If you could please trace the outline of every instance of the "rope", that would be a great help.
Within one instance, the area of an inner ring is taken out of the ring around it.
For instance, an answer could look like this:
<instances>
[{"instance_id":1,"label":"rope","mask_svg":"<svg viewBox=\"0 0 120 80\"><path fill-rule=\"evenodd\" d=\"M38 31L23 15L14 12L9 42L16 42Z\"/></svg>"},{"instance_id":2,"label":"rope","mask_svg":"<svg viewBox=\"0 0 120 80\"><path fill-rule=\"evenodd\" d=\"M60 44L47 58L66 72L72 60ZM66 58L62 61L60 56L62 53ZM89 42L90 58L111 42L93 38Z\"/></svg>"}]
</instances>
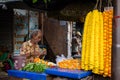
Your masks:
<instances>
[{"instance_id":1,"label":"rope","mask_svg":"<svg viewBox=\"0 0 120 80\"><path fill-rule=\"evenodd\" d=\"M111 7L112 5L112 0L108 0L108 7Z\"/></svg>"},{"instance_id":2,"label":"rope","mask_svg":"<svg viewBox=\"0 0 120 80\"><path fill-rule=\"evenodd\" d=\"M102 8L102 0L97 0L96 4L94 8L95 9L99 9L101 12Z\"/></svg>"},{"instance_id":3,"label":"rope","mask_svg":"<svg viewBox=\"0 0 120 80\"><path fill-rule=\"evenodd\" d=\"M110 8L111 6L112 8L112 1L110 0L107 1L108 7L108 11Z\"/></svg>"},{"instance_id":4,"label":"rope","mask_svg":"<svg viewBox=\"0 0 120 80\"><path fill-rule=\"evenodd\" d=\"M112 6L112 0L108 0L109 5Z\"/></svg>"},{"instance_id":5,"label":"rope","mask_svg":"<svg viewBox=\"0 0 120 80\"><path fill-rule=\"evenodd\" d=\"M102 0L100 0L99 7L100 12L102 9Z\"/></svg>"},{"instance_id":6,"label":"rope","mask_svg":"<svg viewBox=\"0 0 120 80\"><path fill-rule=\"evenodd\" d=\"M97 0L96 4L94 8L95 9L97 9L99 1L100 0Z\"/></svg>"}]
</instances>

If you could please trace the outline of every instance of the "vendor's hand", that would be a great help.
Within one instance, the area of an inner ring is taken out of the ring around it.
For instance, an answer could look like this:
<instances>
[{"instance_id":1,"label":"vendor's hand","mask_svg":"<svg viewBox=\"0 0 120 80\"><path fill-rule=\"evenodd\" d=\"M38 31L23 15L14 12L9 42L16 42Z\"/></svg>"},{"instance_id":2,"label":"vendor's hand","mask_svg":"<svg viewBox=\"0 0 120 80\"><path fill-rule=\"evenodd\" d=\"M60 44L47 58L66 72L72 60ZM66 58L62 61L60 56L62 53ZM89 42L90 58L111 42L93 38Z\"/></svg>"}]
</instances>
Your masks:
<instances>
[{"instance_id":1,"label":"vendor's hand","mask_svg":"<svg viewBox=\"0 0 120 80\"><path fill-rule=\"evenodd\" d=\"M40 52L36 51L35 51L34 55L36 56L40 56Z\"/></svg>"},{"instance_id":2,"label":"vendor's hand","mask_svg":"<svg viewBox=\"0 0 120 80\"><path fill-rule=\"evenodd\" d=\"M47 50L45 49L44 48L41 54L44 55L46 55L47 54Z\"/></svg>"},{"instance_id":3,"label":"vendor's hand","mask_svg":"<svg viewBox=\"0 0 120 80\"><path fill-rule=\"evenodd\" d=\"M41 52L40 57L41 59L45 59L44 58L47 53L47 50L45 49L44 48Z\"/></svg>"},{"instance_id":4,"label":"vendor's hand","mask_svg":"<svg viewBox=\"0 0 120 80\"><path fill-rule=\"evenodd\" d=\"M32 62L33 62L34 58L32 57L30 57L29 61Z\"/></svg>"}]
</instances>

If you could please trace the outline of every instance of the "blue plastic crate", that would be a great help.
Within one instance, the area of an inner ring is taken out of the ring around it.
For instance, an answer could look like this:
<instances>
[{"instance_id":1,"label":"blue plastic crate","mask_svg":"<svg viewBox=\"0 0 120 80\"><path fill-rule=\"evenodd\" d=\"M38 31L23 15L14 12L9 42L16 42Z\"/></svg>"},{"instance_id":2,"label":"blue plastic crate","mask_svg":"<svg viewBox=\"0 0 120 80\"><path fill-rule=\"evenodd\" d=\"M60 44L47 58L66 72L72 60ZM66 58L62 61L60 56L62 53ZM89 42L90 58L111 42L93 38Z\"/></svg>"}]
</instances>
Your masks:
<instances>
[{"instance_id":1,"label":"blue plastic crate","mask_svg":"<svg viewBox=\"0 0 120 80\"><path fill-rule=\"evenodd\" d=\"M39 73L31 72L24 71L14 70L8 70L8 76L10 76L20 78L24 78L32 80L46 80L47 74L43 73Z\"/></svg>"},{"instance_id":2,"label":"blue plastic crate","mask_svg":"<svg viewBox=\"0 0 120 80\"><path fill-rule=\"evenodd\" d=\"M76 79L81 79L88 76L92 74L92 73L93 72L89 71L75 70L62 69L58 68L49 68L45 70L46 75L47 74L54 75L58 76L71 78Z\"/></svg>"}]
</instances>

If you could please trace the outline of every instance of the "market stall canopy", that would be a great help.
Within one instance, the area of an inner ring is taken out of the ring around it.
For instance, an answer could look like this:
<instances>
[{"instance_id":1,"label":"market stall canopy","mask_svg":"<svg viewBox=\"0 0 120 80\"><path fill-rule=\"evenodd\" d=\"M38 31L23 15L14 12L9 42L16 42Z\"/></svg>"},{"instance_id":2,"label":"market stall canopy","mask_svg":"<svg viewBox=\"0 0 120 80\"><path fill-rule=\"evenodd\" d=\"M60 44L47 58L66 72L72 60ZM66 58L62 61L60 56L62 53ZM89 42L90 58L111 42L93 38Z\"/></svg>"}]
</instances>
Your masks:
<instances>
[{"instance_id":1,"label":"market stall canopy","mask_svg":"<svg viewBox=\"0 0 120 80\"><path fill-rule=\"evenodd\" d=\"M26 4L33 8L36 8L42 10L47 11L48 17L52 17L62 20L78 21L79 20L82 22L84 22L84 19L86 15L89 11L94 9L95 3L96 5L97 0L50 0L50 2L44 3L44 0L37 0L37 2L35 3L31 2L34 0L23 0ZM107 5L108 0L104 0L103 2L102 0L102 5L106 5L105 4Z\"/></svg>"},{"instance_id":2,"label":"market stall canopy","mask_svg":"<svg viewBox=\"0 0 120 80\"><path fill-rule=\"evenodd\" d=\"M58 11L54 11L48 12L48 16L51 17L57 18L61 20L67 20L74 21L78 21L78 20L82 22L84 22L84 19L86 15L89 11L93 10L93 9L95 5L95 4L91 2L83 4L83 2L78 2L80 3L75 2L70 4L69 4L62 9L63 10Z\"/></svg>"},{"instance_id":3,"label":"market stall canopy","mask_svg":"<svg viewBox=\"0 0 120 80\"><path fill-rule=\"evenodd\" d=\"M47 11L48 17L53 17L57 19L64 20L75 21L79 21L77 20L81 19L79 20L83 22L84 20L84 18L89 11L92 10L96 2L96 0L51 0L50 2L46 3L43 2L43 0L39 0L35 3L32 2L32 0L24 0L25 3L31 7Z\"/></svg>"},{"instance_id":4,"label":"market stall canopy","mask_svg":"<svg viewBox=\"0 0 120 80\"><path fill-rule=\"evenodd\" d=\"M16 1L18 0L10 1L8 0L8 2L4 2L5 5L9 8L26 9L41 11L46 11L48 15L48 17L53 17L59 19L65 20L69 20L70 22L70 20L74 21L78 20L77 21L79 20L83 22L86 15L89 11L93 9L95 5L97 0L50 0L50 2L45 3L44 0L37 0L37 2L33 3L33 0L22 0L18 1L20 0ZM107 0L105 0L101 2L103 2L103 4L105 4L107 3Z\"/></svg>"},{"instance_id":5,"label":"market stall canopy","mask_svg":"<svg viewBox=\"0 0 120 80\"><path fill-rule=\"evenodd\" d=\"M8 10L13 9L22 9L33 10L42 11L40 9L34 8L33 8L29 6L22 0L0 0L0 9L5 10L6 10L10 9Z\"/></svg>"},{"instance_id":6,"label":"market stall canopy","mask_svg":"<svg viewBox=\"0 0 120 80\"><path fill-rule=\"evenodd\" d=\"M49 2L45 3L44 4L44 0L37 0L37 2L35 3L33 3L33 0L23 0L23 2L24 2L31 7L41 9L41 10L54 11L62 10L66 5L73 3L77 3L82 2L84 4L89 3L90 1L90 5L92 1L92 3L96 3L96 0L50 0ZM48 1L49 0L47 0L47 1Z\"/></svg>"}]
</instances>

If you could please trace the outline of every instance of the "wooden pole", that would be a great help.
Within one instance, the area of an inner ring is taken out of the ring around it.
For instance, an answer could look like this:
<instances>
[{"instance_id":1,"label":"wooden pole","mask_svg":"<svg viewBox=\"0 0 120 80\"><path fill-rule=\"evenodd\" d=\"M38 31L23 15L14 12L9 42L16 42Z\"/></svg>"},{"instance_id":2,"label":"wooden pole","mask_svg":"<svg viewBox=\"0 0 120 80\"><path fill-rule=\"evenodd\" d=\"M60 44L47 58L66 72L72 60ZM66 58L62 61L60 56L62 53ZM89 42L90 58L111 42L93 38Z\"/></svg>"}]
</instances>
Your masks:
<instances>
[{"instance_id":1,"label":"wooden pole","mask_svg":"<svg viewBox=\"0 0 120 80\"><path fill-rule=\"evenodd\" d=\"M29 37L30 33L30 11L28 9L28 35L27 35L29 39L30 35Z\"/></svg>"},{"instance_id":2,"label":"wooden pole","mask_svg":"<svg viewBox=\"0 0 120 80\"><path fill-rule=\"evenodd\" d=\"M44 32L44 28L43 30L44 24L44 13L42 11L41 15L41 19L42 25L41 24L42 35ZM43 35L42 38L41 43L44 44L43 41Z\"/></svg>"},{"instance_id":3,"label":"wooden pole","mask_svg":"<svg viewBox=\"0 0 120 80\"><path fill-rule=\"evenodd\" d=\"M67 22L67 28L68 26L67 31L68 29L67 34L67 54L68 52L67 57L70 58L71 58L71 32L72 22L68 21Z\"/></svg>"},{"instance_id":4,"label":"wooden pole","mask_svg":"<svg viewBox=\"0 0 120 80\"><path fill-rule=\"evenodd\" d=\"M16 46L15 39L16 35L15 30L15 14L16 16L14 9L13 12L13 29L12 27L13 35L13 50L12 48L13 52L13 56L15 53L15 44Z\"/></svg>"}]
</instances>

